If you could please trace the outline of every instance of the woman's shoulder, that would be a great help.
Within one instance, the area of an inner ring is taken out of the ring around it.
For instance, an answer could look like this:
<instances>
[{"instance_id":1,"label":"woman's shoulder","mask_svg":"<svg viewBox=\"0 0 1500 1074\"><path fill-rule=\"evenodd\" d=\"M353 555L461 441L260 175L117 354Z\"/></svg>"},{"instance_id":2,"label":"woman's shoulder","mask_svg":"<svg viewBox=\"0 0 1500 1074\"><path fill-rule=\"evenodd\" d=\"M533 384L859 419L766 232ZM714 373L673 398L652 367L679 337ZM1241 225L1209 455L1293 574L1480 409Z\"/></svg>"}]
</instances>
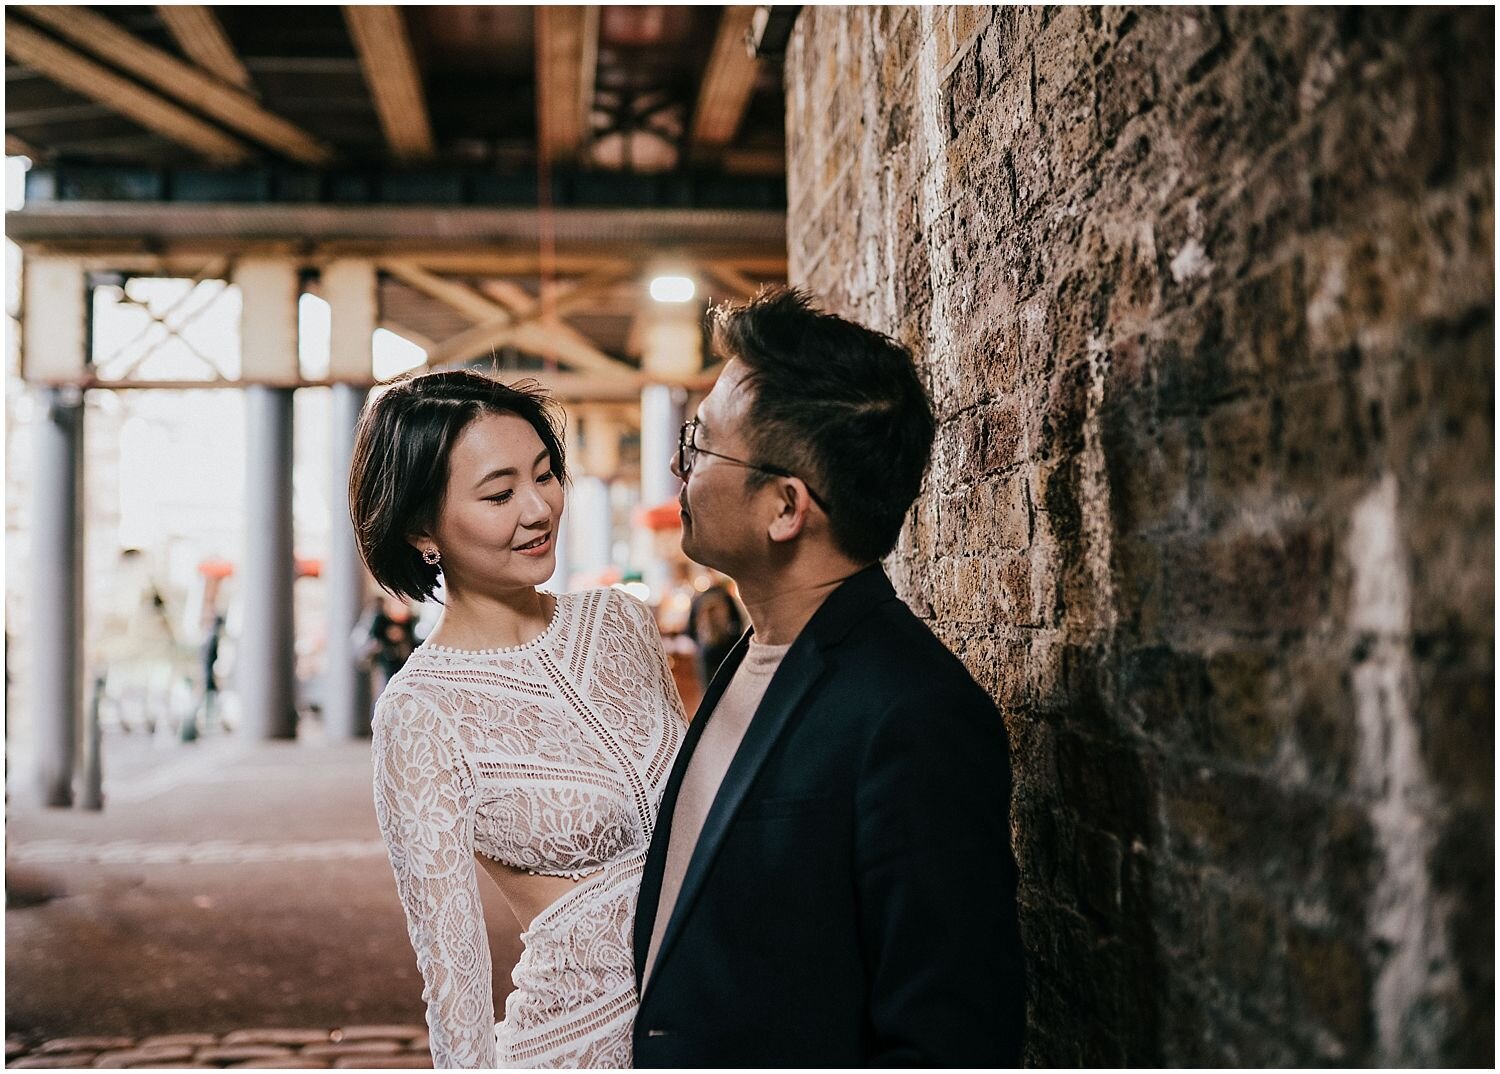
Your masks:
<instances>
[{"instance_id":1,"label":"woman's shoulder","mask_svg":"<svg viewBox=\"0 0 1500 1074\"><path fill-rule=\"evenodd\" d=\"M626 623L638 627L643 620L652 616L649 606L625 590L612 586L591 588L558 595L558 600L575 609L598 608L597 614L610 621Z\"/></svg>"},{"instance_id":2,"label":"woman's shoulder","mask_svg":"<svg viewBox=\"0 0 1500 1074\"><path fill-rule=\"evenodd\" d=\"M440 684L424 673L417 664L409 660L384 686L373 708L372 729L375 733L444 734L451 717L442 702Z\"/></svg>"}]
</instances>

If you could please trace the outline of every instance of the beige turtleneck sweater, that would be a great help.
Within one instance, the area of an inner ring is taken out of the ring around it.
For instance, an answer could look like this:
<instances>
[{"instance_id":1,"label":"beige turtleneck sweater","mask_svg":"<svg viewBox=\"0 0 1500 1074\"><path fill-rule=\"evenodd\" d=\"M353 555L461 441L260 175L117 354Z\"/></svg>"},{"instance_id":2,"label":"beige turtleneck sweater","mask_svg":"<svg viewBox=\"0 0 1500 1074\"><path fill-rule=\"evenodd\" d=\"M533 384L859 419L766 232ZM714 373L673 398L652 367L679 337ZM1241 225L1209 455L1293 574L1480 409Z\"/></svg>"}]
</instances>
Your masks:
<instances>
[{"instance_id":1,"label":"beige turtleneck sweater","mask_svg":"<svg viewBox=\"0 0 1500 1074\"><path fill-rule=\"evenodd\" d=\"M661 940L674 909L686 871L712 803L771 680L791 645L761 645L752 639L745 656L711 715L687 767L674 809L660 895L642 983L643 992L653 970Z\"/></svg>"}]
</instances>

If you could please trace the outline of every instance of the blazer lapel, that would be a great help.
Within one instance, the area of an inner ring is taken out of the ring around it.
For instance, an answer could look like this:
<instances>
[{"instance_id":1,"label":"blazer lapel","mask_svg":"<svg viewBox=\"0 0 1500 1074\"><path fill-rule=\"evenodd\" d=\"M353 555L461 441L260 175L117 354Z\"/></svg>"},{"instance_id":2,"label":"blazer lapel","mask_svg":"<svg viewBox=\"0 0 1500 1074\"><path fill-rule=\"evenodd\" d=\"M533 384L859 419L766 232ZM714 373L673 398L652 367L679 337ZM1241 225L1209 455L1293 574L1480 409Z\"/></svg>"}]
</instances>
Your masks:
<instances>
[{"instance_id":1,"label":"blazer lapel","mask_svg":"<svg viewBox=\"0 0 1500 1074\"><path fill-rule=\"evenodd\" d=\"M740 805L803 698L822 673L825 665L815 638L806 631L790 649L773 678L722 781L705 821L656 957L653 982L660 977L660 969L712 865ZM749 642L745 638L715 678L715 687L732 677L731 659L736 668ZM652 906L659 900L662 869L660 863L652 875L648 858L648 874L653 876ZM643 971L644 946L636 937L638 988ZM687 762L679 760L680 769L674 770L674 801ZM646 898L644 878L641 897ZM652 857L658 841L653 840ZM665 846L660 857L664 865Z\"/></svg>"},{"instance_id":2,"label":"blazer lapel","mask_svg":"<svg viewBox=\"0 0 1500 1074\"><path fill-rule=\"evenodd\" d=\"M689 763L707 723L747 651L752 631L748 630L721 663L695 713L676 758L664 790L643 871L633 938L637 991L641 985L651 937L654 929L672 821L681 786Z\"/></svg>"},{"instance_id":3,"label":"blazer lapel","mask_svg":"<svg viewBox=\"0 0 1500 1074\"><path fill-rule=\"evenodd\" d=\"M856 624L866 620L881 603L898 599L878 562L854 574L827 599L793 644L773 678L722 781L689 862L679 895L656 955L653 983L661 977L661 968L729 830L731 822L794 712L825 669L823 650L838 643ZM656 918L672 818L684 775L703 730L746 654L753 631L747 631L720 667L695 715L666 786L643 873L633 939L638 994Z\"/></svg>"}]
</instances>

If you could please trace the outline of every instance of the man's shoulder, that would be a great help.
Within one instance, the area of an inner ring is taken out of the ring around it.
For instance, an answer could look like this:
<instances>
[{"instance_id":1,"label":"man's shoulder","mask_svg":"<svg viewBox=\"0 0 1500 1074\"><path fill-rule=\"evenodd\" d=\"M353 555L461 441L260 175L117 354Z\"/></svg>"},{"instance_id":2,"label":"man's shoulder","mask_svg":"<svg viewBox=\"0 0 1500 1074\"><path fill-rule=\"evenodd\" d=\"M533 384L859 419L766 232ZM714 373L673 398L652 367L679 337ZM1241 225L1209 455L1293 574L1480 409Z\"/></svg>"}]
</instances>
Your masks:
<instances>
[{"instance_id":1,"label":"man's shoulder","mask_svg":"<svg viewBox=\"0 0 1500 1074\"><path fill-rule=\"evenodd\" d=\"M886 765L974 773L1005 765L1009 740L999 708L958 657L903 602L883 602L847 633L839 645L825 652L831 674L813 704L824 708L825 718L817 723L833 732L842 749L854 751L867 766L873 757Z\"/></svg>"},{"instance_id":2,"label":"man's shoulder","mask_svg":"<svg viewBox=\"0 0 1500 1074\"><path fill-rule=\"evenodd\" d=\"M942 700L948 704L960 703L993 711L994 704L961 661L903 601L896 599L882 602L848 632L838 647L834 661L845 679L866 684L868 689L892 700Z\"/></svg>"}]
</instances>

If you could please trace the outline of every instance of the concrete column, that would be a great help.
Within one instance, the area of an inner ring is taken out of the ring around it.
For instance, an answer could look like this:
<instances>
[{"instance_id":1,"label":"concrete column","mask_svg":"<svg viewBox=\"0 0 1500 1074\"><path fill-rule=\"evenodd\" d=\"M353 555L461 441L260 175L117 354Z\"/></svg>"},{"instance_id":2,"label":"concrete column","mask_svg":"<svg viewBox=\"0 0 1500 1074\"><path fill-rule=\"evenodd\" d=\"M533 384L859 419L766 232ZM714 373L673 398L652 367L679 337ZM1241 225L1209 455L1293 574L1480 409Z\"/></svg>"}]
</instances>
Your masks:
<instances>
[{"instance_id":1,"label":"concrete column","mask_svg":"<svg viewBox=\"0 0 1500 1074\"><path fill-rule=\"evenodd\" d=\"M78 733L82 718L82 481L83 411L82 392L75 388L45 388L38 397L40 415L35 424L32 545L28 568L32 582L32 603L27 627L33 660L32 704L35 719L36 771L39 798L45 806L73 805L73 779L78 757Z\"/></svg>"},{"instance_id":2,"label":"concrete column","mask_svg":"<svg viewBox=\"0 0 1500 1074\"><path fill-rule=\"evenodd\" d=\"M651 508L675 497L680 487L679 479L671 473L670 466L683 418L686 396L685 389L668 385L649 385L642 390L641 437L641 481L642 507ZM670 583L671 573L667 563L653 554L643 564L643 580L651 591L653 602L659 601Z\"/></svg>"},{"instance_id":3,"label":"concrete column","mask_svg":"<svg viewBox=\"0 0 1500 1074\"><path fill-rule=\"evenodd\" d=\"M653 507L675 496L679 487L679 480L669 471L682 421L686 395L683 389L661 384L651 384L642 389L641 410L641 491L644 506Z\"/></svg>"},{"instance_id":4,"label":"concrete column","mask_svg":"<svg viewBox=\"0 0 1500 1074\"><path fill-rule=\"evenodd\" d=\"M328 264L321 273L323 296L330 306L330 381L367 384L373 381L373 335L379 324L377 272L373 263L363 259L339 259Z\"/></svg>"},{"instance_id":5,"label":"concrete column","mask_svg":"<svg viewBox=\"0 0 1500 1074\"><path fill-rule=\"evenodd\" d=\"M243 578L244 620L235 680L242 704L247 737L254 739L295 738L294 625L293 617L292 438L293 389L256 386L247 389L247 516Z\"/></svg>"},{"instance_id":6,"label":"concrete column","mask_svg":"<svg viewBox=\"0 0 1500 1074\"><path fill-rule=\"evenodd\" d=\"M643 507L652 508L676 497L681 484L669 469L684 414L687 392L678 384L701 369L701 311L696 303L655 302L644 316L642 370L656 382L642 392L641 485ZM671 578L667 563L653 555L647 562L642 574L656 601L661 598Z\"/></svg>"},{"instance_id":7,"label":"concrete column","mask_svg":"<svg viewBox=\"0 0 1500 1074\"><path fill-rule=\"evenodd\" d=\"M79 388L61 386L81 381L88 371L88 288L83 264L74 258L27 254L24 270L21 368L26 380L47 386L38 389L34 439L31 551L28 567L31 601L26 624L32 676L31 705L37 799L47 806L71 806L83 705L82 629L83 553L82 506L83 397Z\"/></svg>"},{"instance_id":8,"label":"concrete column","mask_svg":"<svg viewBox=\"0 0 1500 1074\"><path fill-rule=\"evenodd\" d=\"M363 386L339 384L333 387L334 453L330 495L331 523L324 575L327 626L323 694L323 716L326 732L331 739L353 739L369 734L371 710L369 674L356 666L355 643L351 635L363 611L368 576L358 553L348 509L348 476L353 444L353 432L368 392Z\"/></svg>"},{"instance_id":9,"label":"concrete column","mask_svg":"<svg viewBox=\"0 0 1500 1074\"><path fill-rule=\"evenodd\" d=\"M378 323L377 277L373 264L365 260L339 260L323 269L323 293L331 308L330 378L337 382L333 388L331 447L332 451L329 543L324 565L326 633L323 700L324 727L330 739L354 739L369 734L371 712L370 675L355 666L356 648L352 633L362 613L367 585L367 574L359 556L348 509L348 480L355 428L373 376L372 337Z\"/></svg>"},{"instance_id":10,"label":"concrete column","mask_svg":"<svg viewBox=\"0 0 1500 1074\"><path fill-rule=\"evenodd\" d=\"M242 295L242 377L255 385L247 389L247 517L243 574L244 616L236 679L248 739L293 738L296 732L294 667L292 474L293 448L292 425L294 383L298 380L297 321L298 280L295 263L282 259L244 259L234 274Z\"/></svg>"},{"instance_id":11,"label":"concrete column","mask_svg":"<svg viewBox=\"0 0 1500 1074\"><path fill-rule=\"evenodd\" d=\"M609 483L603 478L586 475L575 480L569 511L574 531L575 570L592 573L603 569L612 559L611 514L609 496Z\"/></svg>"},{"instance_id":12,"label":"concrete column","mask_svg":"<svg viewBox=\"0 0 1500 1074\"><path fill-rule=\"evenodd\" d=\"M606 567L613 559L612 515L609 494L609 483L619 469L619 445L624 432L621 421L611 412L598 409L588 412L584 422L581 458L583 475L576 479L570 510L573 527L573 548L576 570L594 573Z\"/></svg>"}]
</instances>

